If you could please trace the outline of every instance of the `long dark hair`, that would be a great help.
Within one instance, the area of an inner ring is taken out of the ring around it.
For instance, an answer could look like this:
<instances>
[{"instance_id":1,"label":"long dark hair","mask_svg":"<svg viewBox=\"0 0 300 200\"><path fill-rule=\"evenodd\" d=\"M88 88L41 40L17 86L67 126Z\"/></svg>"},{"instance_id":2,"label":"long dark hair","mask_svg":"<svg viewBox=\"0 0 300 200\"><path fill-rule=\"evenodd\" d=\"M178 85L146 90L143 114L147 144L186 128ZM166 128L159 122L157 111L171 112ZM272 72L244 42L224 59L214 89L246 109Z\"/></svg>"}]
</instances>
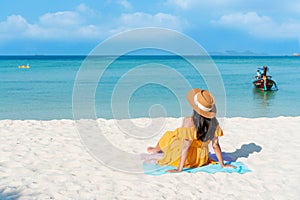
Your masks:
<instances>
[{"instance_id":1,"label":"long dark hair","mask_svg":"<svg viewBox=\"0 0 300 200\"><path fill-rule=\"evenodd\" d=\"M213 119L203 117L195 111L193 111L193 120L195 127L197 131L197 139L202 141L205 142L214 138L214 133L218 124L218 122L216 118L211 118Z\"/></svg>"}]
</instances>

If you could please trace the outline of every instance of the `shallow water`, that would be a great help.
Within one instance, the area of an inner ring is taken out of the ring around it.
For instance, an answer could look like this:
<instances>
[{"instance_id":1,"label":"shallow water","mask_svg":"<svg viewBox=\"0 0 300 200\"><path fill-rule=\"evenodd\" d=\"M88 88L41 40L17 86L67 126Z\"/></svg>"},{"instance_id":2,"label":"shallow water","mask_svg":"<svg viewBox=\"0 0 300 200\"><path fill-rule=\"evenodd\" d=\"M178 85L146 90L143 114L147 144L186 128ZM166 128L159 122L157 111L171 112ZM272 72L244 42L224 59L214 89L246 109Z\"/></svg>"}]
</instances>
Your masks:
<instances>
[{"instance_id":1,"label":"shallow water","mask_svg":"<svg viewBox=\"0 0 300 200\"><path fill-rule=\"evenodd\" d=\"M133 56L119 58L109 65L101 76L94 92L94 97L95 117L102 118L156 117L164 116L175 117L189 115L191 111L185 99L185 95L187 91L187 86L205 88L210 88L211 84L207 84L207 77L214 79L219 77L212 74L200 74L185 60L179 57L161 56ZM224 86L218 86L213 88L225 88L226 98L218 96L223 93L215 90L219 116L234 117L261 117L300 116L300 57L240 57L216 56L212 58L221 76ZM72 102L73 89L77 73L85 58L84 56L1 56L0 61L0 119L73 119ZM266 65L270 68L269 72L277 83L279 90L263 92L254 88L252 84L253 77L256 72L256 68ZM96 74L108 58L102 57L91 69ZM84 93L79 105L83 109L86 105ZM30 69L18 69L18 65L30 64ZM86 87L89 91L89 76L87 78ZM197 63L206 62L200 59Z\"/></svg>"}]
</instances>

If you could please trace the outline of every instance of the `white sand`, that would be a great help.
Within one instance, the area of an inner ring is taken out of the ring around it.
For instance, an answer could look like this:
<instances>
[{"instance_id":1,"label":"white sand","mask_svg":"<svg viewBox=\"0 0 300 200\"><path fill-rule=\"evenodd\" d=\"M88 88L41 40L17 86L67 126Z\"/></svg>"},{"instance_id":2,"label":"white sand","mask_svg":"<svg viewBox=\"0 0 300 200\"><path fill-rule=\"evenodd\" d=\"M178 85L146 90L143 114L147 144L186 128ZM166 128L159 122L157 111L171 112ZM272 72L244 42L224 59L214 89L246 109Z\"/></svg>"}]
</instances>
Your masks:
<instances>
[{"instance_id":1,"label":"white sand","mask_svg":"<svg viewBox=\"0 0 300 200\"><path fill-rule=\"evenodd\" d=\"M300 177L299 157L300 153L300 117L279 117L277 118L258 118L254 119L240 118L230 118L223 121L224 136L220 141L223 152L240 161L250 168L252 172L244 174L218 173L214 174L202 173L190 174L186 173L170 174L159 176L152 176L139 173L129 173L113 170L97 161L94 156L90 155L81 140L73 120L34 121L30 120L22 121L0 120L0 199L140 199L273 199L296 199L300 197L299 183ZM174 129L181 124L181 119L168 118L159 133L149 138L144 137L158 130L153 129L148 132L135 132L134 126L129 126L128 131L133 135L124 135L115 125L113 120L98 120L99 130L105 134L105 138L112 143L112 147L124 150L124 154L133 153L137 155L145 152L147 145L154 145L159 137L165 130ZM137 119L133 122L142 127L150 123L148 119ZM130 120L120 120L124 127L129 124ZM156 123L165 119L156 119ZM95 141L100 146L101 142ZM124 166L120 166L121 171Z\"/></svg>"}]
</instances>

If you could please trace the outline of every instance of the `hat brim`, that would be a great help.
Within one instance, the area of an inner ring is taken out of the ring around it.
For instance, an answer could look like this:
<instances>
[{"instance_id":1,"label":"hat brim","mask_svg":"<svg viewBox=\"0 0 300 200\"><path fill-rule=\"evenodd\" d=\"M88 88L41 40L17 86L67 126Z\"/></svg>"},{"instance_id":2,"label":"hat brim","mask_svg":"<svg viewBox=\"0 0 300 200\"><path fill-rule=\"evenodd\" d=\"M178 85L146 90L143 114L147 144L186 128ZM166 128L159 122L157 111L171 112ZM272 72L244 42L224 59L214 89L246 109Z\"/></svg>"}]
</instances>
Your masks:
<instances>
[{"instance_id":1,"label":"hat brim","mask_svg":"<svg viewBox=\"0 0 300 200\"><path fill-rule=\"evenodd\" d=\"M203 91L203 90L196 88L192 89L187 93L187 99L189 103L193 109L195 111L202 116L208 118L214 118L216 115L216 106L214 105L212 109L210 111L206 111L202 110L195 104L194 100L194 96L198 93L202 91Z\"/></svg>"}]
</instances>

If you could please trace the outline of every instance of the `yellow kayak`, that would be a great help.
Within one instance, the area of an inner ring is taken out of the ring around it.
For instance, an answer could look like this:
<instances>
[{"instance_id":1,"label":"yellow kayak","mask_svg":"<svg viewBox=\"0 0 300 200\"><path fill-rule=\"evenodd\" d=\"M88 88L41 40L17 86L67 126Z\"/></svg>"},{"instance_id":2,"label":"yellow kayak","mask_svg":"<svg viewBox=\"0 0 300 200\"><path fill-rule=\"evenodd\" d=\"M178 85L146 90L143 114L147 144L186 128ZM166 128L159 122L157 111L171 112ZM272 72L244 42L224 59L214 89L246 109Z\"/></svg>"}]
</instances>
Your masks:
<instances>
[{"instance_id":1,"label":"yellow kayak","mask_svg":"<svg viewBox=\"0 0 300 200\"><path fill-rule=\"evenodd\" d=\"M28 64L26 65L19 65L18 68L21 69L29 69L30 67Z\"/></svg>"}]
</instances>

